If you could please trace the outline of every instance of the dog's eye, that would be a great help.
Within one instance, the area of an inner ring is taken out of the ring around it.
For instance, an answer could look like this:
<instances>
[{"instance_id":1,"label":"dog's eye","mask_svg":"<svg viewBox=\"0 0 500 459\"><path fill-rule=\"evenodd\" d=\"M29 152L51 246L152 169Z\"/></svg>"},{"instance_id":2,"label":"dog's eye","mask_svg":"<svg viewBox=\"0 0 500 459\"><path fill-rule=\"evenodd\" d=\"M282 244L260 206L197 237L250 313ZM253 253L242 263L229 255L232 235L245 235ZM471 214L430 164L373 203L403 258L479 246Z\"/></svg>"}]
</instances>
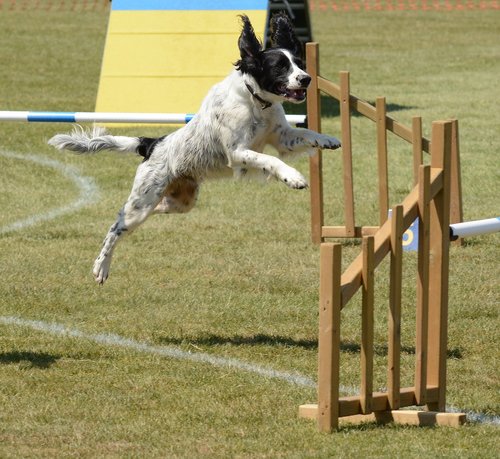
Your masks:
<instances>
[{"instance_id":1,"label":"dog's eye","mask_svg":"<svg viewBox=\"0 0 500 459\"><path fill-rule=\"evenodd\" d=\"M294 58L294 62L296 66L300 68L302 70L304 70L304 64L302 60L298 58Z\"/></svg>"}]
</instances>

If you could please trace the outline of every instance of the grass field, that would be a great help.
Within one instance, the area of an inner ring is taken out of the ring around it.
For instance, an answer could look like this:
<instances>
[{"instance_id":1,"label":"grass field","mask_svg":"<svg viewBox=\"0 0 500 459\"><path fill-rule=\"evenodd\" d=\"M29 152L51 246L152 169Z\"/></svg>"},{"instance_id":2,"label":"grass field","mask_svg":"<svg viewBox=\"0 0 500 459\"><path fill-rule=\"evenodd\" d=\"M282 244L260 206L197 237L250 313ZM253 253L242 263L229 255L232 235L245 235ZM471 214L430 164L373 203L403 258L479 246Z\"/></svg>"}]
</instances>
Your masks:
<instances>
[{"instance_id":1,"label":"grass field","mask_svg":"<svg viewBox=\"0 0 500 459\"><path fill-rule=\"evenodd\" d=\"M66 125L0 123L0 457L264 457L275 458L452 457L489 458L499 455L499 360L500 234L478 237L451 251L448 406L480 414L489 422L471 422L459 429L362 426L347 426L331 436L318 433L314 424L296 417L299 404L315 401L319 248L310 244L308 192L288 190L279 183L213 182L204 184L197 207L187 215L153 217L118 247L109 281L101 288L92 280L91 267L105 233L127 196L139 157L109 152L86 157L53 151L45 143L53 134L71 129ZM459 118L465 220L499 216L500 88L500 11L408 11L340 13L315 9L312 16L315 39L321 43L321 73L336 82L338 70L350 70L353 93L370 101L384 94L395 118L409 124L413 115L422 115L427 136L433 119ZM12 11L0 10L0 110L55 110L92 111L95 101L107 19L106 12ZM374 184L375 130L361 118L353 118L357 209L361 224L375 223ZM345 312L342 340L342 374L347 393L359 383L359 308L355 301ZM405 261L402 368L409 370L414 357L414 255L406 254ZM394 204L411 188L411 152L400 142L390 139L391 198ZM342 206L334 189L339 184L338 154L325 152L327 220L339 222ZM386 360L385 342L387 266L382 264L377 284L376 355L381 366ZM325 104L324 131L338 135L336 107ZM132 135L161 135L163 127L114 129ZM346 263L357 255L360 246L352 242L344 248ZM377 386L384 387L384 373L376 373ZM296 166L307 174L307 162L301 159ZM406 373L402 382L409 385L412 375Z\"/></svg>"}]
</instances>

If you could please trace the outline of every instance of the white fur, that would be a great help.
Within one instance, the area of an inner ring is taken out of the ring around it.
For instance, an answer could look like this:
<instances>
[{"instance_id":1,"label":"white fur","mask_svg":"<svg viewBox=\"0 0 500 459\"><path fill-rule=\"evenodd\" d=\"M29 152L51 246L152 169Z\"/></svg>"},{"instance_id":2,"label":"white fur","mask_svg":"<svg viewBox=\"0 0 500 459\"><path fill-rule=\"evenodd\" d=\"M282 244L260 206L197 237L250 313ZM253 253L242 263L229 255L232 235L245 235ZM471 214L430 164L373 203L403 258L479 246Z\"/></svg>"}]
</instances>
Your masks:
<instances>
[{"instance_id":1,"label":"white fur","mask_svg":"<svg viewBox=\"0 0 500 459\"><path fill-rule=\"evenodd\" d=\"M310 76L307 73L298 67L294 62L292 54L288 50L283 50L283 52L288 58L292 64L292 72L289 76L288 83L288 89L299 89L303 87L300 83L302 78Z\"/></svg>"}]
</instances>

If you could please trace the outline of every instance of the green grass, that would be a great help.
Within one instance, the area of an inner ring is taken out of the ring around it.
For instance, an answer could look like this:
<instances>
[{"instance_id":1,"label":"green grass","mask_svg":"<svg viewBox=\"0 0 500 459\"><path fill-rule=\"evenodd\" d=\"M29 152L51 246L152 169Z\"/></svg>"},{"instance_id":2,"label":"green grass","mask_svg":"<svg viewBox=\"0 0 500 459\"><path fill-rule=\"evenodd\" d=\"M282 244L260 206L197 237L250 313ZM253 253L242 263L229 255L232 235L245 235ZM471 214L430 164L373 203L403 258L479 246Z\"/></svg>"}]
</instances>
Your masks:
<instances>
[{"instance_id":1,"label":"green grass","mask_svg":"<svg viewBox=\"0 0 500 459\"><path fill-rule=\"evenodd\" d=\"M100 289L91 278L91 266L107 230L127 195L140 158L112 153L84 157L55 152L46 145L46 139L70 126L2 123L0 127L0 150L55 159L94 179L101 198L80 210L21 230L0 235L0 315L61 324L89 335L111 333L153 346L173 346L315 378L317 353L318 248L310 243L308 193L289 190L281 185L225 181L205 183L197 207L187 215L153 217L118 247L108 283ZM299 404L315 401L315 390L250 373L95 343L91 339L54 335L26 327L0 324L0 456L5 457L396 457L491 457L498 448L498 426L471 423L461 428L345 427L333 435L318 434L314 424L296 417ZM317 11L312 16L315 38L320 44L322 74L336 82L338 70L350 70L353 93L370 101L384 94L395 118L409 124L413 115L422 115L427 136L433 119L459 118L465 219L498 216L500 124L498 76L500 72L500 12L361 12L349 14ZM107 19L105 12L12 12L0 11L0 110L92 110L95 102ZM462 248L451 249L448 404L461 409L500 415L498 370L499 234L473 238ZM68 204L79 194L74 184L58 171L42 165L0 156L0 226ZM353 118L357 214L361 224L375 223L377 213L374 204L374 128L367 120ZM359 298L343 312L342 357L343 385L354 386L359 382L359 302ZM411 369L414 345L415 255L405 254L402 368ZM390 139L391 201L402 199L411 186L411 150L397 139ZM342 210L338 153L325 152L327 222L339 223ZM383 263L377 277L376 358L384 366L388 267ZM322 120L325 132L338 133L338 120L333 107ZM163 127L115 129L133 135L161 135ZM347 265L361 247L347 243L343 253ZM376 373L376 386L385 385L383 368ZM296 166L307 173L307 162L301 159ZM403 383L411 384L411 375L405 374Z\"/></svg>"}]
</instances>

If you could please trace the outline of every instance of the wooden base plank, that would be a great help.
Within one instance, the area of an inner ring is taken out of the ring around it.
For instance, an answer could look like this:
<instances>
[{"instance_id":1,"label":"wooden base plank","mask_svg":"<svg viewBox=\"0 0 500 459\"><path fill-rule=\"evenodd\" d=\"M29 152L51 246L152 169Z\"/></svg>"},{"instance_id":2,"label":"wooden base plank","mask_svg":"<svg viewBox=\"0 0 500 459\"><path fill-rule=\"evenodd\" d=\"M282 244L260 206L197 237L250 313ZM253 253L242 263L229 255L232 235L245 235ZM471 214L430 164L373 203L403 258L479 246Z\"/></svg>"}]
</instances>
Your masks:
<instances>
[{"instance_id":1,"label":"wooden base plank","mask_svg":"<svg viewBox=\"0 0 500 459\"><path fill-rule=\"evenodd\" d=\"M390 410L388 411L377 411L367 415L355 415L342 417L339 419L340 423L357 424L371 422L376 422L380 424L385 424L393 422L397 424L420 426L437 426L458 427L462 425L466 422L466 413L454 413L416 410ZM316 404L307 404L299 406L299 417L316 421L318 409Z\"/></svg>"},{"instance_id":2,"label":"wooden base plank","mask_svg":"<svg viewBox=\"0 0 500 459\"><path fill-rule=\"evenodd\" d=\"M317 404L305 404L300 406L299 407L299 417L312 420L317 420L318 406Z\"/></svg>"}]
</instances>

